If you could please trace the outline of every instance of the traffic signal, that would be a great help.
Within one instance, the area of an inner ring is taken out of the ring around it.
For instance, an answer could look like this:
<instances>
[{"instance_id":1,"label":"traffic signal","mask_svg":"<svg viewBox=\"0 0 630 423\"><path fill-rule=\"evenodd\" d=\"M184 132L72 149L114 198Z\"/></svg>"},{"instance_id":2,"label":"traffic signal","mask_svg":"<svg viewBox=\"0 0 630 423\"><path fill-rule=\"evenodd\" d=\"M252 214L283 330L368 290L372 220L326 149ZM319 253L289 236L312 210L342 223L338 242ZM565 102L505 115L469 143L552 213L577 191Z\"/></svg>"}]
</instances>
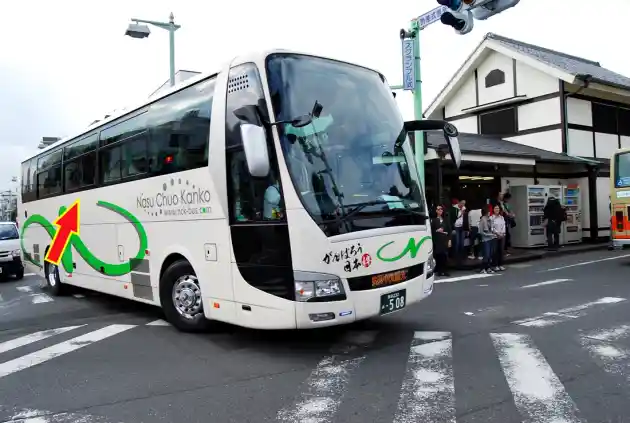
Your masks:
<instances>
[{"instance_id":1,"label":"traffic signal","mask_svg":"<svg viewBox=\"0 0 630 423\"><path fill-rule=\"evenodd\" d=\"M461 35L466 34L472 30L474 25L474 19L469 9L461 12L451 10L447 10L441 15L440 19L443 24L453 27L454 30Z\"/></svg>"},{"instance_id":2,"label":"traffic signal","mask_svg":"<svg viewBox=\"0 0 630 423\"><path fill-rule=\"evenodd\" d=\"M492 0L490 1L485 1L480 7L476 7L472 9L472 13L474 18L480 20L485 20L497 14L502 12L507 9L513 7L518 4L520 0Z\"/></svg>"}]
</instances>

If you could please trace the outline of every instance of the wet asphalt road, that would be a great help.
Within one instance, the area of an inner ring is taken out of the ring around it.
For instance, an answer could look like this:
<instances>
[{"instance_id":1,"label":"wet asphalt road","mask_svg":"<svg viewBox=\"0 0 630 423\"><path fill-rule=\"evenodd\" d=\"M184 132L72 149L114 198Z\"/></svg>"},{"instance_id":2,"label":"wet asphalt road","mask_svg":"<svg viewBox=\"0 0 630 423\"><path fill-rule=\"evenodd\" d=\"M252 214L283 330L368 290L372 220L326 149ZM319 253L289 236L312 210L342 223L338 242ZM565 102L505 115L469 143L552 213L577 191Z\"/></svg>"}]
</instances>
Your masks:
<instances>
[{"instance_id":1,"label":"wet asphalt road","mask_svg":"<svg viewBox=\"0 0 630 423\"><path fill-rule=\"evenodd\" d=\"M500 275L486 276L461 272L437 285L431 298L398 314L342 328L300 332L261 332L222 326L218 333L195 335L181 333L163 323L158 309L111 297L78 291L75 296L48 298L37 276L27 276L21 281L0 282L0 421L47 422L171 422L176 423L281 422L424 423L445 422L630 422L630 253L604 250L514 265Z\"/></svg>"}]
</instances>

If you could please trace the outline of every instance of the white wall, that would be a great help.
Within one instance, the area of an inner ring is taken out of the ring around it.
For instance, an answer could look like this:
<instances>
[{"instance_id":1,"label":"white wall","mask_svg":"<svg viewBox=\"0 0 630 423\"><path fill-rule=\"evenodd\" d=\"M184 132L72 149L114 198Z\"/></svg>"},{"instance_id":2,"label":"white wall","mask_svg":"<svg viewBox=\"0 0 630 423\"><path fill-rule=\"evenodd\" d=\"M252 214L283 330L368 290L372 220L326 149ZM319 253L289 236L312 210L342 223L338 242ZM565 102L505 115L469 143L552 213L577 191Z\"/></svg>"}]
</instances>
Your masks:
<instances>
[{"instance_id":1,"label":"white wall","mask_svg":"<svg viewBox=\"0 0 630 423\"><path fill-rule=\"evenodd\" d=\"M591 131L586 131L573 129L569 129L567 133L568 154L574 156L590 157L594 157L593 144L593 135Z\"/></svg>"},{"instance_id":2,"label":"white wall","mask_svg":"<svg viewBox=\"0 0 630 423\"><path fill-rule=\"evenodd\" d=\"M454 125L460 133L467 133L478 134L478 121L477 116L472 116L465 118L457 119L450 122Z\"/></svg>"},{"instance_id":3,"label":"white wall","mask_svg":"<svg viewBox=\"0 0 630 423\"><path fill-rule=\"evenodd\" d=\"M534 185L534 178L506 177L501 179L501 188L502 192L509 191L510 186ZM564 185L568 184L567 180L543 178L538 178L538 185Z\"/></svg>"},{"instance_id":4,"label":"white wall","mask_svg":"<svg viewBox=\"0 0 630 423\"><path fill-rule=\"evenodd\" d=\"M457 92L445 105L445 116L446 118L466 113L461 110L477 106L476 105L476 96L474 74L471 72L465 79Z\"/></svg>"},{"instance_id":5,"label":"white wall","mask_svg":"<svg viewBox=\"0 0 630 423\"><path fill-rule=\"evenodd\" d=\"M630 147L630 137L626 136L621 136L620 138L621 144L621 148L625 148Z\"/></svg>"},{"instance_id":6,"label":"white wall","mask_svg":"<svg viewBox=\"0 0 630 423\"><path fill-rule=\"evenodd\" d=\"M600 228L610 228L610 211L609 207L610 185L610 178L606 177L599 177L596 182L597 192L596 199L597 197L598 226ZM610 236L610 230L603 230L598 232L599 236ZM589 227L590 223L585 226Z\"/></svg>"},{"instance_id":7,"label":"white wall","mask_svg":"<svg viewBox=\"0 0 630 423\"><path fill-rule=\"evenodd\" d=\"M560 129L556 129L532 134L504 138L506 140L511 141L537 148L560 153L562 152L562 133Z\"/></svg>"},{"instance_id":8,"label":"white wall","mask_svg":"<svg viewBox=\"0 0 630 423\"><path fill-rule=\"evenodd\" d=\"M513 63L512 58L503 55L497 52L492 52L487 57L485 61L477 68L479 96L479 104L481 105L509 98L514 97L514 82ZM488 88L486 88L485 81L486 76L494 69L499 69L505 73L505 83Z\"/></svg>"},{"instance_id":9,"label":"white wall","mask_svg":"<svg viewBox=\"0 0 630 423\"><path fill-rule=\"evenodd\" d=\"M557 124L561 123L560 102L559 97L520 106L517 108L518 114L518 131L536 128L549 125Z\"/></svg>"},{"instance_id":10,"label":"white wall","mask_svg":"<svg viewBox=\"0 0 630 423\"><path fill-rule=\"evenodd\" d=\"M567 122L573 124L588 126L592 126L592 115L591 102L585 100L577 99L569 97L567 100Z\"/></svg>"},{"instance_id":11,"label":"white wall","mask_svg":"<svg viewBox=\"0 0 630 423\"><path fill-rule=\"evenodd\" d=\"M619 148L619 139L618 135L607 134L601 133L595 133L595 143L596 157L601 158L610 159L615 151L615 150Z\"/></svg>"},{"instance_id":12,"label":"white wall","mask_svg":"<svg viewBox=\"0 0 630 423\"><path fill-rule=\"evenodd\" d=\"M559 91L559 82L557 79L527 65L517 61L516 65L517 95L526 95L531 98L557 92Z\"/></svg>"}]
</instances>

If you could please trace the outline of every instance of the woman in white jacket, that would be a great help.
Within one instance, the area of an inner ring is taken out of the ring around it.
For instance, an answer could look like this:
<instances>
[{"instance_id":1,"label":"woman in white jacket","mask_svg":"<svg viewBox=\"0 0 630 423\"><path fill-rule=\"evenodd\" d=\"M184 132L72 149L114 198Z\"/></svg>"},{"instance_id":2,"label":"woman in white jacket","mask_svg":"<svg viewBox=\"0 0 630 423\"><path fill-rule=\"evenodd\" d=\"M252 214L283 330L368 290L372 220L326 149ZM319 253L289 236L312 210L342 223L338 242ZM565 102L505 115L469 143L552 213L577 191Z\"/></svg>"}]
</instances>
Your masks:
<instances>
[{"instance_id":1,"label":"woman in white jacket","mask_svg":"<svg viewBox=\"0 0 630 423\"><path fill-rule=\"evenodd\" d=\"M503 266L503 257L505 245L506 229L506 223L504 218L501 213L501 209L499 205L495 205L493 209L493 214L490 219L491 221L491 228L492 232L495 236L494 254L493 266L495 271L502 271L506 269Z\"/></svg>"}]
</instances>

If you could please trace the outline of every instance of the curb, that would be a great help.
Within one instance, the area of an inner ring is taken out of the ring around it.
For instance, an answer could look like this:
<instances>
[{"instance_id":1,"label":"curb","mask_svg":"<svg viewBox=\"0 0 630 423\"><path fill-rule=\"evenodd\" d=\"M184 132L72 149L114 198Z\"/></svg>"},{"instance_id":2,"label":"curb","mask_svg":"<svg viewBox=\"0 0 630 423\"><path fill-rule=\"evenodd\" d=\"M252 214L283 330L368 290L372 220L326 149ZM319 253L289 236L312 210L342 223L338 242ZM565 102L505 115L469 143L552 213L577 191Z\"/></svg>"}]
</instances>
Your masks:
<instances>
[{"instance_id":1,"label":"curb","mask_svg":"<svg viewBox=\"0 0 630 423\"><path fill-rule=\"evenodd\" d=\"M534 251L526 254L508 257L504 258L504 264L506 265L520 263L542 259L576 254L600 250L610 250L608 243L600 243L587 246L580 246L580 248L565 248L555 252L549 251ZM473 270L481 268L482 263L480 261L472 263L466 263L458 266L454 264L449 263L449 267L455 270Z\"/></svg>"}]
</instances>

